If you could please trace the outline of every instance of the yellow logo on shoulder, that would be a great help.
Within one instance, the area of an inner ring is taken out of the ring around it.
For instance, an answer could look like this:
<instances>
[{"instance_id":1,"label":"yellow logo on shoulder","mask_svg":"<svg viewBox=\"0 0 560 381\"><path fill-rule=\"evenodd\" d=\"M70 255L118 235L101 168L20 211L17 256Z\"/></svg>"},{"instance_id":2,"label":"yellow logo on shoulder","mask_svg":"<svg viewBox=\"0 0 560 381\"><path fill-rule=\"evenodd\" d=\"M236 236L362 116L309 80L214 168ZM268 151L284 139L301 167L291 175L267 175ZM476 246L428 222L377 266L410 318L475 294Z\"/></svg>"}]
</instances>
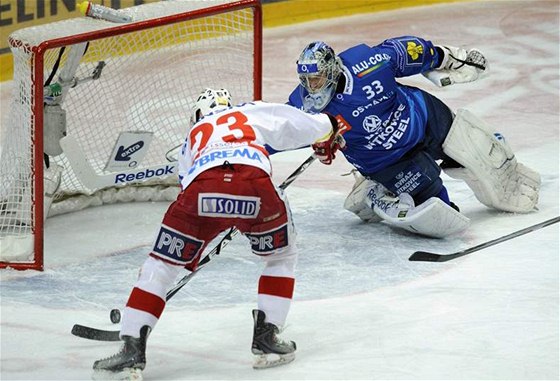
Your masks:
<instances>
[{"instance_id":1,"label":"yellow logo on shoulder","mask_svg":"<svg viewBox=\"0 0 560 381\"><path fill-rule=\"evenodd\" d=\"M411 57L414 60L418 59L419 55L423 54L423 47L422 45L418 45L414 42L407 42L407 52Z\"/></svg>"}]
</instances>

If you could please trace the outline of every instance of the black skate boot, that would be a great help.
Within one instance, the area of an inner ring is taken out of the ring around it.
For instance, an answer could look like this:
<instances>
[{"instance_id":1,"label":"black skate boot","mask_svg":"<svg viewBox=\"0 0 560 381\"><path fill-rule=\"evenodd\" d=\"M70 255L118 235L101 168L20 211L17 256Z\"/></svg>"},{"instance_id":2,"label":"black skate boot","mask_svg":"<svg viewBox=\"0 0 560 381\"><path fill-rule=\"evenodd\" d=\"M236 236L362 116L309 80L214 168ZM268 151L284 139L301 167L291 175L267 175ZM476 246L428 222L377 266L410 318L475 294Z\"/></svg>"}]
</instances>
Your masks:
<instances>
[{"instance_id":1,"label":"black skate boot","mask_svg":"<svg viewBox=\"0 0 560 381\"><path fill-rule=\"evenodd\" d=\"M151 329L148 325L141 327L140 334L140 338L136 338L129 336L122 336L123 343L119 352L112 356L107 358L95 361L93 367L94 371L93 378L95 380L105 379L128 380L133 380L138 381L142 380L142 371L145 367L146 363L146 341Z\"/></svg>"},{"instance_id":2,"label":"black skate boot","mask_svg":"<svg viewBox=\"0 0 560 381\"><path fill-rule=\"evenodd\" d=\"M279 331L278 327L274 324L265 322L265 312L258 310L253 310L254 326L254 332L252 344L252 353L257 356L252 368L259 369L268 368L289 363L295 359L296 344L292 341L287 342L280 339L277 335ZM278 358L269 358L270 354Z\"/></svg>"}]
</instances>

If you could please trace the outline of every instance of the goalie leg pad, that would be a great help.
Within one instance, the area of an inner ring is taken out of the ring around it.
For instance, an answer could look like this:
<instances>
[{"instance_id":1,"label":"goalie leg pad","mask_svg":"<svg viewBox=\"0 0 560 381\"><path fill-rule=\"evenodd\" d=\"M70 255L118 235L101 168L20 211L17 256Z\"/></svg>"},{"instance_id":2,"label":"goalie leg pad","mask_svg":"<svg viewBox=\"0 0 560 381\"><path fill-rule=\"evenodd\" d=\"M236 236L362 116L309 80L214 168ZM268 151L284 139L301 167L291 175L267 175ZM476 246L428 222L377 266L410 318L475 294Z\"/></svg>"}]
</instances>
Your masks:
<instances>
[{"instance_id":1,"label":"goalie leg pad","mask_svg":"<svg viewBox=\"0 0 560 381\"><path fill-rule=\"evenodd\" d=\"M377 221L384 221L391 226L429 237L439 238L448 236L465 230L470 225L470 220L437 197L432 197L415 208L414 199L407 193L402 193L398 197L390 193L384 186L373 181L368 181L364 181L360 184L365 188L365 201L361 201L375 214Z\"/></svg>"},{"instance_id":2,"label":"goalie leg pad","mask_svg":"<svg viewBox=\"0 0 560 381\"><path fill-rule=\"evenodd\" d=\"M437 197L433 197L416 207L413 206L408 209L401 209L398 214L387 212L381 209L376 209L376 211L383 219L388 224L396 228L403 229L410 232L433 238L443 238L464 231L470 224L470 220Z\"/></svg>"},{"instance_id":3,"label":"goalie leg pad","mask_svg":"<svg viewBox=\"0 0 560 381\"><path fill-rule=\"evenodd\" d=\"M527 213L535 209L538 199L540 187L540 175L536 172L517 162L517 160L510 147L501 135L493 132L491 128L467 110L459 109L447 137L443 144L445 154L464 166L466 170L459 169L445 170L451 177L459 178L465 180L480 202L492 208L508 212Z\"/></svg>"},{"instance_id":4,"label":"goalie leg pad","mask_svg":"<svg viewBox=\"0 0 560 381\"><path fill-rule=\"evenodd\" d=\"M366 222L378 222L382 220L374 212L370 205L367 201L366 196L369 189L372 185L373 181L367 179L356 171L352 171L355 178L355 183L351 191L345 200L344 205L345 209L357 215L361 219Z\"/></svg>"},{"instance_id":5,"label":"goalie leg pad","mask_svg":"<svg viewBox=\"0 0 560 381\"><path fill-rule=\"evenodd\" d=\"M465 181L469 187L473 192L478 201L490 208L493 208L493 202L491 198L489 193L485 191L485 189L483 185L475 175L471 171L466 168L447 168L443 170L446 174L453 178Z\"/></svg>"}]
</instances>

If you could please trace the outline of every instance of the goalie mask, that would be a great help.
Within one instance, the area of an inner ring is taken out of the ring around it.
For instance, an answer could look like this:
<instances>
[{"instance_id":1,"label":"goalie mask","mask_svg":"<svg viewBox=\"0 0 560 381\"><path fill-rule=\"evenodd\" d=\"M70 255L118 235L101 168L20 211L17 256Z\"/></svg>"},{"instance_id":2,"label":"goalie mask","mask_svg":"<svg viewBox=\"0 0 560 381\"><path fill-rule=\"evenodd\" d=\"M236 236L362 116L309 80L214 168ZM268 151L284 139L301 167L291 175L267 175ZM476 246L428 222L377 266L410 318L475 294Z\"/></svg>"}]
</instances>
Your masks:
<instances>
[{"instance_id":1,"label":"goalie mask","mask_svg":"<svg viewBox=\"0 0 560 381\"><path fill-rule=\"evenodd\" d=\"M217 90L206 88L198 97L192 110L191 121L192 125L198 122L202 117L211 113L224 110L232 106L232 99L228 90L223 88Z\"/></svg>"},{"instance_id":2,"label":"goalie mask","mask_svg":"<svg viewBox=\"0 0 560 381\"><path fill-rule=\"evenodd\" d=\"M341 63L340 58L336 56L333 49L322 41L317 41L311 43L303 50L298 59L297 64L297 70L302 87L306 90L308 94L303 91L301 93L305 110L315 112L320 112L326 107L334 95L339 77L341 72Z\"/></svg>"}]
</instances>

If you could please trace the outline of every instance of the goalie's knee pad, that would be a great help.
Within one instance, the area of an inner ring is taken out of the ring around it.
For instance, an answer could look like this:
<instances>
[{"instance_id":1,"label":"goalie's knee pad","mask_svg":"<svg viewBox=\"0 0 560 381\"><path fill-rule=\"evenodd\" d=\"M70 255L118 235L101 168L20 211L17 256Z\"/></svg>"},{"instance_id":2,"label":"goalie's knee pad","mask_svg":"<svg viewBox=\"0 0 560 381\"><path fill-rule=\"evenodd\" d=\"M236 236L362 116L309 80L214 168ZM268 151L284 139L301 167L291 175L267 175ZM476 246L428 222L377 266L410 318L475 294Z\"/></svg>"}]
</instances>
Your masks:
<instances>
[{"instance_id":1,"label":"goalie's knee pad","mask_svg":"<svg viewBox=\"0 0 560 381\"><path fill-rule=\"evenodd\" d=\"M379 222L383 220L385 214L397 215L400 208L408 209L414 202L411 196L405 193L398 197L391 192L383 185L373 180L367 179L357 172L353 172L356 182L350 193L347 197L344 204L344 208L355 214L364 221L369 222ZM377 212L382 210L382 214Z\"/></svg>"},{"instance_id":2,"label":"goalie's knee pad","mask_svg":"<svg viewBox=\"0 0 560 381\"><path fill-rule=\"evenodd\" d=\"M473 191L478 200L486 206L500 210L512 212L527 213L534 209L538 201L540 186L540 175L518 162L510 147L502 136L494 133L490 127L466 110L459 109L443 145L444 153L465 167L464 168L444 169L446 173L452 177L464 180Z\"/></svg>"},{"instance_id":3,"label":"goalie's knee pad","mask_svg":"<svg viewBox=\"0 0 560 381\"><path fill-rule=\"evenodd\" d=\"M380 184L372 180L368 180L357 174L355 186L345 202L345 208L353 212L363 219L377 222L384 221L391 226L429 237L445 237L465 230L469 225L469 219L435 196L415 208L413 198L408 194L404 192L397 197Z\"/></svg>"},{"instance_id":4,"label":"goalie's knee pad","mask_svg":"<svg viewBox=\"0 0 560 381\"><path fill-rule=\"evenodd\" d=\"M367 179L356 171L352 171L355 178L355 183L351 191L345 200L344 205L345 209L355 214L364 221L369 222L379 222L381 219L374 212L370 205L366 200L367 191L372 185L373 181Z\"/></svg>"}]
</instances>

